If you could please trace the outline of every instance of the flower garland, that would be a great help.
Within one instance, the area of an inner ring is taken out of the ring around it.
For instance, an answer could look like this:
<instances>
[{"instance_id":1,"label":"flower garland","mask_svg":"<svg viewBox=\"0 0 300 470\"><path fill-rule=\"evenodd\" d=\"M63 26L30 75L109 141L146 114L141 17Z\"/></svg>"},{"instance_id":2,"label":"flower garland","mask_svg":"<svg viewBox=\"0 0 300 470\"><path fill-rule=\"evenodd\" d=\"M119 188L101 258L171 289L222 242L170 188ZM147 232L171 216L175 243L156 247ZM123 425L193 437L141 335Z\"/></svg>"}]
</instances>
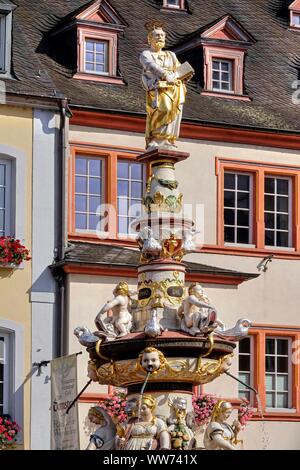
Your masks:
<instances>
[{"instance_id":1,"label":"flower garland","mask_svg":"<svg viewBox=\"0 0 300 470\"><path fill-rule=\"evenodd\" d=\"M102 402L100 404L101 407L104 408L113 419L115 423L122 423L126 421L127 419L127 415L125 411L125 408L127 403L126 398L126 394L122 392L115 392L113 395L107 398Z\"/></svg>"},{"instance_id":2,"label":"flower garland","mask_svg":"<svg viewBox=\"0 0 300 470\"><path fill-rule=\"evenodd\" d=\"M0 265L13 264L17 266L21 264L24 260L28 262L31 258L29 255L29 250L25 246L21 244L20 240L14 238L9 236L2 236L0 239Z\"/></svg>"},{"instance_id":3,"label":"flower garland","mask_svg":"<svg viewBox=\"0 0 300 470\"><path fill-rule=\"evenodd\" d=\"M18 424L14 421L12 421L5 417L3 418L0 417L0 449L3 450L12 447L20 430L20 428Z\"/></svg>"},{"instance_id":4,"label":"flower garland","mask_svg":"<svg viewBox=\"0 0 300 470\"><path fill-rule=\"evenodd\" d=\"M202 426L209 423L214 407L218 401L218 399L215 395L209 394L202 394L197 396L193 396L192 400L195 416L195 421L198 426Z\"/></svg>"},{"instance_id":5,"label":"flower garland","mask_svg":"<svg viewBox=\"0 0 300 470\"><path fill-rule=\"evenodd\" d=\"M214 407L219 399L217 396L210 394L202 394L198 396L193 396L193 406L195 415L195 419L196 425L201 426L208 424L212 415ZM253 417L254 411L251 405L246 399L242 399L242 401L238 409L238 419L240 423L243 427L246 426L247 422Z\"/></svg>"}]
</instances>

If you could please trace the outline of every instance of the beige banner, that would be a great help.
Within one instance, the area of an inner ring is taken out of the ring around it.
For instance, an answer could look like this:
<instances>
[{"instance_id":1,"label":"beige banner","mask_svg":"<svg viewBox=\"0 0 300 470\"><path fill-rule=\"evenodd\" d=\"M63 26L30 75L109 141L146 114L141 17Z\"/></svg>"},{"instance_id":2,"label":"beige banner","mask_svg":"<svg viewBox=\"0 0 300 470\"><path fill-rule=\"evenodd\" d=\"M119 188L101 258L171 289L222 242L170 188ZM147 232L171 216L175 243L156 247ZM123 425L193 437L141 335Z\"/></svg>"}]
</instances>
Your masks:
<instances>
[{"instance_id":1,"label":"beige banner","mask_svg":"<svg viewBox=\"0 0 300 470\"><path fill-rule=\"evenodd\" d=\"M79 450L79 437L78 414L78 403L72 406L67 415L66 413L67 409L77 395L77 354L61 357L51 361L51 450Z\"/></svg>"}]
</instances>

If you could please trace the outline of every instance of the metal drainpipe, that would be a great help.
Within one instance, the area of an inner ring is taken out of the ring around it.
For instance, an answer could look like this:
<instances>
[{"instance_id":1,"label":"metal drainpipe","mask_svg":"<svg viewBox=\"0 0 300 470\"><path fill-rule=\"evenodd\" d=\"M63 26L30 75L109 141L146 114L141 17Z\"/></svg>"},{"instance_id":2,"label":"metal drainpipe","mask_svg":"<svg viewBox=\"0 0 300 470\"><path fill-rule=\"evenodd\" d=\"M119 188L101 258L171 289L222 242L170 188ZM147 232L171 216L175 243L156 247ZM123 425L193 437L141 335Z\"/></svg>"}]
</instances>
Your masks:
<instances>
[{"instance_id":1,"label":"metal drainpipe","mask_svg":"<svg viewBox=\"0 0 300 470\"><path fill-rule=\"evenodd\" d=\"M68 106L68 102L65 98L60 100L60 123L59 146L59 153L57 169L57 174L59 182L57 205L58 210L57 223L57 246L56 261L63 261L65 256L66 232L66 226L65 222L66 216L65 204L66 194L66 173L67 151L68 146L66 129L67 119L71 114ZM66 314L65 278L64 273L60 271L56 278L58 286L56 333L56 353L57 357L61 356L66 354L68 349L67 341L68 321Z\"/></svg>"}]
</instances>

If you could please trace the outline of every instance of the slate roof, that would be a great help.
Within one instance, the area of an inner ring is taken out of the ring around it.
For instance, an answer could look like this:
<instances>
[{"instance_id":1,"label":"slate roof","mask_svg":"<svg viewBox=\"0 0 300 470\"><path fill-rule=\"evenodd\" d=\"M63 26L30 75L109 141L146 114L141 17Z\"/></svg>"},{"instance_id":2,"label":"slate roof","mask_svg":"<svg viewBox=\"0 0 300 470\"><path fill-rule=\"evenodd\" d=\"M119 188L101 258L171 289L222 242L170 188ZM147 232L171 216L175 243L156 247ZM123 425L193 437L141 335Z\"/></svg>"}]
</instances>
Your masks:
<instances>
[{"instance_id":1,"label":"slate roof","mask_svg":"<svg viewBox=\"0 0 300 470\"><path fill-rule=\"evenodd\" d=\"M119 246L113 246L108 244L73 242L68 249L63 261L53 265L52 268L56 268L64 264L82 264L85 266L99 266L127 268L137 268L139 263L140 254L139 250L127 248ZM205 275L206 274L218 276L233 277L240 278L244 280L249 280L258 277L260 274L246 273L192 262L185 262L188 273Z\"/></svg>"},{"instance_id":2,"label":"slate roof","mask_svg":"<svg viewBox=\"0 0 300 470\"><path fill-rule=\"evenodd\" d=\"M246 91L254 100L250 103L200 95L203 79L201 49L195 51L187 57L180 57L181 60L189 59L197 69L196 77L189 85L187 101L184 111L184 119L203 122L238 126L291 131L300 129L300 106L292 103L292 83L300 77L300 32L289 30L289 12L288 7L292 0L281 0L187 0L188 13L161 11L162 0L109 0L112 6L128 24L119 41L119 60L118 69L126 84L125 86L109 85L91 81L72 79L76 66L76 41L69 45L60 39L56 40L49 34L59 23L83 6L92 3L82 0L14 0L17 7L13 15L13 69L15 80L6 80L7 92L51 97L55 98L61 94L69 98L72 106L80 106L92 109L135 113L144 115L145 105L145 97L140 82L141 67L138 60L139 53L146 47L146 32L143 24L152 19L164 20L168 36L168 48L181 44L208 25L225 15L230 14L254 37L256 42L249 48L245 65L245 83Z\"/></svg>"}]
</instances>

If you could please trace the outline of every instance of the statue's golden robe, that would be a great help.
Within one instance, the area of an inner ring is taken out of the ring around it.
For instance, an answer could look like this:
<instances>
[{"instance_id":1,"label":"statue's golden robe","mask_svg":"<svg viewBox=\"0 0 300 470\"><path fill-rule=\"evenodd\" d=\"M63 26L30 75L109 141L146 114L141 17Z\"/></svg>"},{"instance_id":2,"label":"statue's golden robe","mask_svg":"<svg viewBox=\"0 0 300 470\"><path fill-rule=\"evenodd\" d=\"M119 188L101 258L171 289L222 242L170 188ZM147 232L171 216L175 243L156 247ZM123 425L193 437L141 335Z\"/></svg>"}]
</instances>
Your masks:
<instances>
[{"instance_id":1,"label":"statue's golden robe","mask_svg":"<svg viewBox=\"0 0 300 470\"><path fill-rule=\"evenodd\" d=\"M152 140L167 140L171 145L178 139L182 114L183 103L185 102L186 89L185 84L181 81L176 79L176 71L180 64L173 52L165 51L160 55L156 55L149 50L142 53L140 59L144 69L142 79L147 95L146 109L147 113L146 134L146 142L148 146ZM175 84L169 84L163 80L166 72L174 76L174 80Z\"/></svg>"}]
</instances>

